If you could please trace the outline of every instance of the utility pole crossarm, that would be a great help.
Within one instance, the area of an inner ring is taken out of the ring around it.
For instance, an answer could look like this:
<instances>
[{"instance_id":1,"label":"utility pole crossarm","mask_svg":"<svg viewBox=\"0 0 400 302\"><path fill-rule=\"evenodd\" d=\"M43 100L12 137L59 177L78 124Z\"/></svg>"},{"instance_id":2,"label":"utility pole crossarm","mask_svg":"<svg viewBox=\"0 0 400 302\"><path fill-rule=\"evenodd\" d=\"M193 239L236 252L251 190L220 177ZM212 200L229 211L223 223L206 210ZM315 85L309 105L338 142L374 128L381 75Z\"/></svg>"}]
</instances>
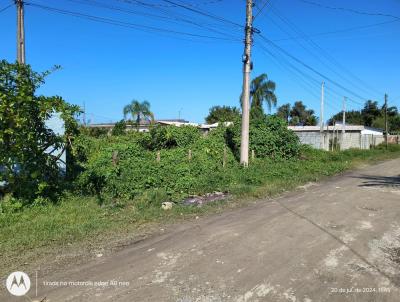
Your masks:
<instances>
[{"instance_id":1,"label":"utility pole crossarm","mask_svg":"<svg viewBox=\"0 0 400 302\"><path fill-rule=\"evenodd\" d=\"M243 57L243 81L242 104L242 122L241 137L240 160L241 164L247 167L249 162L249 122L250 116L249 112L250 102L250 84L251 62L251 50L252 42L253 26L252 28L253 20L252 10L253 8L253 0L246 0L246 15L245 38L245 45Z\"/></svg>"}]
</instances>

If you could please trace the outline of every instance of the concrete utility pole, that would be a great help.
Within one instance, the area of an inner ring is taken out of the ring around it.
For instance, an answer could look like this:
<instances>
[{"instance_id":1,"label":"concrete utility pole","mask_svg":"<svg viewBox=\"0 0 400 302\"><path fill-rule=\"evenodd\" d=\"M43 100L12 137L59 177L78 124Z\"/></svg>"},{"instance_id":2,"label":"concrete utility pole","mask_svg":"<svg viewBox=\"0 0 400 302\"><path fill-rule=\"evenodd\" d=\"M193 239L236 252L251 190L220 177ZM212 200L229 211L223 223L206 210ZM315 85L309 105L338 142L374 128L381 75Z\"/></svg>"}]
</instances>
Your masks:
<instances>
[{"instance_id":1,"label":"concrete utility pole","mask_svg":"<svg viewBox=\"0 0 400 302\"><path fill-rule=\"evenodd\" d=\"M340 149L343 150L345 149L344 144L345 144L345 140L346 124L346 109L347 97L344 97L343 99L342 116L342 131L341 140Z\"/></svg>"},{"instance_id":2,"label":"concrete utility pole","mask_svg":"<svg viewBox=\"0 0 400 302\"><path fill-rule=\"evenodd\" d=\"M347 97L344 97L343 101L343 105L342 120L342 135L346 134L345 133L346 121L346 107Z\"/></svg>"},{"instance_id":3,"label":"concrete utility pole","mask_svg":"<svg viewBox=\"0 0 400 302\"><path fill-rule=\"evenodd\" d=\"M320 148L323 149L324 149L324 139L323 135L324 131L324 88L325 84L326 83L322 82L321 89L321 96L320 115L320 122L319 120L320 126Z\"/></svg>"},{"instance_id":4,"label":"concrete utility pole","mask_svg":"<svg viewBox=\"0 0 400 302\"><path fill-rule=\"evenodd\" d=\"M388 96L389 95L385 94L385 136L386 150L388 147L388 121L387 117L388 101Z\"/></svg>"},{"instance_id":5,"label":"concrete utility pole","mask_svg":"<svg viewBox=\"0 0 400 302\"><path fill-rule=\"evenodd\" d=\"M249 111L250 103L250 84L251 62L251 50L252 42L253 26L252 28L253 20L252 12L253 6L253 0L246 0L246 15L245 38L245 45L243 57L243 80L242 103L242 120L241 139L240 160L241 164L247 167L249 162L249 121L250 115Z\"/></svg>"},{"instance_id":6,"label":"concrete utility pole","mask_svg":"<svg viewBox=\"0 0 400 302\"><path fill-rule=\"evenodd\" d=\"M23 64L25 64L25 40L24 19L24 4L23 0L15 0L15 2L17 9L17 59L18 63Z\"/></svg>"}]
</instances>

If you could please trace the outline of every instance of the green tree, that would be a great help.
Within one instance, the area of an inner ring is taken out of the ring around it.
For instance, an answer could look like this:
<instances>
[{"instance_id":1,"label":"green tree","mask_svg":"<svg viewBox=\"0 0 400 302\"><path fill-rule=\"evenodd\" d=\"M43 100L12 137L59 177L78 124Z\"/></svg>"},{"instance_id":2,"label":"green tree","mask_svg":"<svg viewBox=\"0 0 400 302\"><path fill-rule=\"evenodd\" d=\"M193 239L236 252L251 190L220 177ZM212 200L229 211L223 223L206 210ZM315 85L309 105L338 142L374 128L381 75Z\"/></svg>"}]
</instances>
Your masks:
<instances>
[{"instance_id":1,"label":"green tree","mask_svg":"<svg viewBox=\"0 0 400 302\"><path fill-rule=\"evenodd\" d=\"M123 109L124 119L127 120L127 118L130 114L131 118L135 121L135 123L138 130L141 121L146 120L152 122L154 121L154 114L151 112L150 107L150 103L147 101L140 102L136 100L132 100L132 102L124 107Z\"/></svg>"},{"instance_id":2,"label":"green tree","mask_svg":"<svg viewBox=\"0 0 400 302\"><path fill-rule=\"evenodd\" d=\"M346 124L353 125L364 125L364 121L361 111L352 110L347 112L346 113ZM336 123L334 122L340 121L340 123L343 119L343 112L339 112L334 115L328 120L328 124L330 125L334 125Z\"/></svg>"},{"instance_id":3,"label":"green tree","mask_svg":"<svg viewBox=\"0 0 400 302\"><path fill-rule=\"evenodd\" d=\"M293 125L314 126L317 125L318 119L315 115L314 110L310 109L307 109L305 105L300 101L296 101L290 111L290 119L291 117L289 124Z\"/></svg>"},{"instance_id":4,"label":"green tree","mask_svg":"<svg viewBox=\"0 0 400 302\"><path fill-rule=\"evenodd\" d=\"M382 110L379 108L378 103L378 102L370 100L368 100L365 104L363 110L362 108L361 112L365 126L372 126L373 123L375 119L382 115Z\"/></svg>"},{"instance_id":5,"label":"green tree","mask_svg":"<svg viewBox=\"0 0 400 302\"><path fill-rule=\"evenodd\" d=\"M398 133L400 130L400 116L397 112L397 108L396 107L392 107L391 106L390 111L388 107L388 118L387 116L388 122L388 127L389 133ZM382 115L373 120L372 124L372 128L373 127L381 129L385 129L385 120L384 113L383 111ZM385 108L381 109L384 110L384 109Z\"/></svg>"},{"instance_id":6,"label":"green tree","mask_svg":"<svg viewBox=\"0 0 400 302\"><path fill-rule=\"evenodd\" d=\"M73 136L77 134L77 123L74 117L80 108L68 104L59 96L49 97L36 94L37 89L44 84L45 77L51 72L38 73L33 71L29 65L12 64L2 60L0 64L0 182L5 182L5 191L10 193L14 196L31 202L37 197L53 197L61 189L62 181L62 176L58 165L62 152L56 152L66 149ZM56 111L64 121L65 127L65 136L58 135L46 126L46 122Z\"/></svg>"},{"instance_id":7,"label":"green tree","mask_svg":"<svg viewBox=\"0 0 400 302\"><path fill-rule=\"evenodd\" d=\"M214 106L210 108L209 113L205 120L208 124L213 124L219 122L229 122L234 120L238 117L240 116L240 111L237 107L223 106Z\"/></svg>"},{"instance_id":8,"label":"green tree","mask_svg":"<svg viewBox=\"0 0 400 302\"><path fill-rule=\"evenodd\" d=\"M289 123L290 113L291 109L291 105L288 103L283 105L279 107L278 107L276 115L284 120L288 123Z\"/></svg>"},{"instance_id":9,"label":"green tree","mask_svg":"<svg viewBox=\"0 0 400 302\"><path fill-rule=\"evenodd\" d=\"M400 134L400 116L399 114L395 116L394 116L389 119L389 131L394 134Z\"/></svg>"}]
</instances>

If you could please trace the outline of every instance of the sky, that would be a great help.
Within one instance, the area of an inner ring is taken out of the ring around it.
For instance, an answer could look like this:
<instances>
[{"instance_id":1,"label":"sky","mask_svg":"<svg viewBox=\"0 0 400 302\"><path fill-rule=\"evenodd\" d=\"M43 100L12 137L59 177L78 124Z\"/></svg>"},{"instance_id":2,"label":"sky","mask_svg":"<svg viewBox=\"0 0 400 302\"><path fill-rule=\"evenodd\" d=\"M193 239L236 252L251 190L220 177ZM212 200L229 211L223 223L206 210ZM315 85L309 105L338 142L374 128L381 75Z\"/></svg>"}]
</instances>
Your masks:
<instances>
[{"instance_id":1,"label":"sky","mask_svg":"<svg viewBox=\"0 0 400 302\"><path fill-rule=\"evenodd\" d=\"M69 102L85 107L87 119L92 123L113 122L123 119L122 108L134 99L141 101L148 100L157 119L183 118L192 122L203 122L211 106L218 105L238 106L242 85L243 25L245 21L245 0L238 0L25 0L26 61L37 71L49 70L55 65L61 65L62 69L51 74L39 93L46 95L59 95ZM265 73L276 83L277 106L301 100L319 116L320 109L321 82L325 81L325 119L341 110L344 95L348 97L347 110L359 110L367 99L377 100L382 106L385 92L389 94L389 105L400 106L400 58L400 0L363 1L327 0L268 0L256 0L254 27L261 32L255 34L252 56L254 66L252 77ZM0 59L16 61L16 10L12 0L0 0Z\"/></svg>"}]
</instances>

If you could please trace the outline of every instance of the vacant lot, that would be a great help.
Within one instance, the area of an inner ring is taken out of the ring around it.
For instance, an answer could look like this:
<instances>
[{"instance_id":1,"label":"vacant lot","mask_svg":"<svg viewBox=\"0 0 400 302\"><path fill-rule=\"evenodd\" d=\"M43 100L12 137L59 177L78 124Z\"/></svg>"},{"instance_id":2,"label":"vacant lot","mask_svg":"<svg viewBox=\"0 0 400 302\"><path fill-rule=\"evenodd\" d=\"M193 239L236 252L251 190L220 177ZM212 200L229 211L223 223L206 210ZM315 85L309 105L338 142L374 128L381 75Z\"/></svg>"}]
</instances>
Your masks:
<instances>
[{"instance_id":1,"label":"vacant lot","mask_svg":"<svg viewBox=\"0 0 400 302\"><path fill-rule=\"evenodd\" d=\"M94 295L98 301L398 301L398 293L400 266L399 252L400 248L400 203L400 160L396 159L358 170L317 184L306 186L302 190L267 202L261 200L247 207L167 228L162 234L128 246L113 255L98 254L96 258L82 266L74 266L66 271L45 273L39 269L39 298L47 297L51 301L93 301ZM108 281L117 280L116 284L81 286L76 284L47 286L42 282L63 281Z\"/></svg>"}]
</instances>

